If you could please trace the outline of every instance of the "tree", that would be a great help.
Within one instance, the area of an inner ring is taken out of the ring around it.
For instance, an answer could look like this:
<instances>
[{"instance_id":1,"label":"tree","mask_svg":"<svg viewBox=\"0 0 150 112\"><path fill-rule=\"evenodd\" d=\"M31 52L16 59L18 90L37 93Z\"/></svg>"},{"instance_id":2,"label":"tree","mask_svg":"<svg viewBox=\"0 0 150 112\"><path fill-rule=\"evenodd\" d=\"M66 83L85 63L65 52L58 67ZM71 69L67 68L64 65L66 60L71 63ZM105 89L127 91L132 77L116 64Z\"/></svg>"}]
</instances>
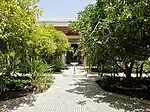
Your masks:
<instances>
[{"instance_id":1,"label":"tree","mask_svg":"<svg viewBox=\"0 0 150 112\"><path fill-rule=\"evenodd\" d=\"M16 85L21 82L17 82L16 80L16 76L20 77L17 73L29 73L31 74L31 78L29 77L27 78L32 80L32 83L30 83L30 87L35 86L41 87L43 84L47 85L47 78L44 74L48 72L49 73L51 74L51 65L48 65L47 59L46 61L44 57L44 56L51 57L55 57L56 53L60 55L65 52L69 49L69 43L67 37L61 32L56 31L56 30L52 25L48 25L38 26L36 23L36 19L40 14L40 10L37 5L38 0L1 0L0 9L0 64L0 71L2 74L0 75L0 90L4 89L1 89L1 85L3 85L7 86L9 82L11 86L15 83ZM48 59L52 62L54 58L52 59ZM51 82L52 78L48 80L51 80L48 82ZM26 87L26 85L23 86L20 87ZM21 75L21 79L24 77L22 76ZM23 85L23 83L19 84ZM16 87L12 87L13 89Z\"/></svg>"},{"instance_id":2,"label":"tree","mask_svg":"<svg viewBox=\"0 0 150 112\"><path fill-rule=\"evenodd\" d=\"M1 35L0 37L2 42L5 43L5 50L2 52L6 58L7 59L5 63L6 63L6 71L8 71L4 74L10 74L13 68L11 67L15 67L15 63L19 58L21 61L22 62L26 62L28 52L27 50L29 46L28 45L28 41L31 40L30 36L33 30L33 26L35 22L34 15L31 14L33 13L29 13L25 11L18 7L18 5L12 0L7 1L3 0L2 0L0 5L1 9L0 11L1 15L0 22L0 30Z\"/></svg>"},{"instance_id":3,"label":"tree","mask_svg":"<svg viewBox=\"0 0 150 112\"><path fill-rule=\"evenodd\" d=\"M112 66L115 65L122 71L123 71L126 76L128 80L128 83L130 83L131 75L135 60L142 61L147 60L150 55L149 50L150 52L150 46L149 48L150 43L149 39L150 35L148 32L150 28L149 26L150 18L149 20L150 14L149 16L150 8L149 10L150 3L146 0L125 0L127 1L113 0L105 1L101 0L97 0L95 4L87 6L83 11L79 13L77 21L73 22L70 26L76 31L79 31L79 34L83 37L80 41L80 46L85 56L87 56L91 62L91 63L95 63L98 66L104 66L108 64Z\"/></svg>"}]
</instances>

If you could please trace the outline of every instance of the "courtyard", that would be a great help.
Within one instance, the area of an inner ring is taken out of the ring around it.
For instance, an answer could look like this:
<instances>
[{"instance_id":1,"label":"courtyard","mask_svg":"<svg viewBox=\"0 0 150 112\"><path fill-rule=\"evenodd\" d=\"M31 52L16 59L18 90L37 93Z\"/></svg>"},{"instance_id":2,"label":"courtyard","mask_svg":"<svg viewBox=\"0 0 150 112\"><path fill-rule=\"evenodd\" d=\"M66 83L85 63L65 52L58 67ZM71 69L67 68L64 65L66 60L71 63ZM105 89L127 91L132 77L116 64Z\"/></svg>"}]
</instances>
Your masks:
<instances>
[{"instance_id":1,"label":"courtyard","mask_svg":"<svg viewBox=\"0 0 150 112\"><path fill-rule=\"evenodd\" d=\"M132 98L127 96L107 92L101 89L95 82L98 78L98 76L94 75L89 75L87 78L83 71L81 71L82 67L81 66L77 67L77 68L76 72L81 74L74 74L73 68L71 65L70 68L65 73L59 74L54 74L55 78L55 82L54 83L46 92L39 94L30 94L30 95L18 98L0 102L0 112L146 112L150 111L150 103L147 101L141 100L136 98ZM78 75L76 76L73 75Z\"/></svg>"},{"instance_id":2,"label":"courtyard","mask_svg":"<svg viewBox=\"0 0 150 112\"><path fill-rule=\"evenodd\" d=\"M55 0L51 1L45 0L1 0L0 7L0 112L150 112L150 4L149 0L83 0L79 1Z\"/></svg>"}]
</instances>

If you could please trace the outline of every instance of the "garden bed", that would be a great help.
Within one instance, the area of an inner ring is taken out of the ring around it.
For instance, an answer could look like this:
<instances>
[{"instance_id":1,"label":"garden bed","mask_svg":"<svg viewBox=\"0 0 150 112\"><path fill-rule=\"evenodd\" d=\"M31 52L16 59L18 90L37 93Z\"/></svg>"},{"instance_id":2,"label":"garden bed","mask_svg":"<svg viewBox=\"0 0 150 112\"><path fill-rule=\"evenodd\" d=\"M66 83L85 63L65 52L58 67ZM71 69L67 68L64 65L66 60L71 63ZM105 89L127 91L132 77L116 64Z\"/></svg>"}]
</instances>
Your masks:
<instances>
[{"instance_id":1,"label":"garden bed","mask_svg":"<svg viewBox=\"0 0 150 112\"><path fill-rule=\"evenodd\" d=\"M26 91L28 90L19 90L21 91L17 90L12 90L1 93L0 97L0 101L4 101L5 100L17 98L29 95L30 94L35 94L42 93L48 90L50 86L50 85L46 87L42 86L44 87L42 88L39 89L39 87L36 91L34 87L33 89Z\"/></svg>"},{"instance_id":2,"label":"garden bed","mask_svg":"<svg viewBox=\"0 0 150 112\"><path fill-rule=\"evenodd\" d=\"M124 78L118 77L114 79L115 78L108 77L107 78L96 81L97 84L103 89L109 92L121 94L125 95L139 98L147 100L150 100L150 79L148 78L138 79L134 78L132 79L132 83L130 87L126 87L125 83L126 81L126 79Z\"/></svg>"},{"instance_id":3,"label":"garden bed","mask_svg":"<svg viewBox=\"0 0 150 112\"><path fill-rule=\"evenodd\" d=\"M3 92L0 96L0 101L9 100L7 99L12 99L20 97L26 96L33 93L33 91L28 91L28 92L24 90L22 91L17 91L13 90L15 91L8 91L4 93Z\"/></svg>"},{"instance_id":4,"label":"garden bed","mask_svg":"<svg viewBox=\"0 0 150 112\"><path fill-rule=\"evenodd\" d=\"M46 82L41 83L43 82L38 83L32 82L36 80L32 80L28 77L30 76L19 76L15 77L11 76L13 77L9 79L12 80L8 82L3 85L3 91L0 91L0 101L16 98L26 96L30 94L36 94L44 92L49 89L49 88L53 83L53 78L48 76L49 77L44 76L45 78L44 82L45 81ZM40 79L39 79L37 80L42 80ZM43 78L42 75L41 77Z\"/></svg>"}]
</instances>

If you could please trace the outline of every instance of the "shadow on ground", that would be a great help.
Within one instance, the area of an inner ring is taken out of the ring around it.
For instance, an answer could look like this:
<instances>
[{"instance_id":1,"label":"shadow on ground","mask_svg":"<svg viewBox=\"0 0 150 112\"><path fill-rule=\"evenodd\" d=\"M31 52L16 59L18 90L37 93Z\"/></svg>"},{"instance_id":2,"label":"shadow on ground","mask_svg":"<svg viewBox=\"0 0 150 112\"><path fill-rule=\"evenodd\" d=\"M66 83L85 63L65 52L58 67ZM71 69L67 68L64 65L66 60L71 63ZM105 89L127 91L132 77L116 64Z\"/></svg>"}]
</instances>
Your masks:
<instances>
[{"instance_id":1,"label":"shadow on ground","mask_svg":"<svg viewBox=\"0 0 150 112\"><path fill-rule=\"evenodd\" d=\"M150 112L150 104L147 103L149 102L141 101L137 99L122 95L118 94L117 94L106 92L99 87L98 86L95 82L91 81L91 79L81 79L77 81L73 84L69 84L69 86L72 88L67 90L66 91L73 94L79 94L84 96L84 97L92 99L94 102L101 103L107 103L110 107L118 109L122 109L126 111L143 112ZM86 101L78 101L77 104L81 105L85 105L86 103Z\"/></svg>"},{"instance_id":2,"label":"shadow on ground","mask_svg":"<svg viewBox=\"0 0 150 112\"><path fill-rule=\"evenodd\" d=\"M0 112L9 112L13 110L15 110L20 107L24 105L33 106L33 102L36 101L36 97L33 95L28 95L28 96L17 98L9 100L4 101L0 101Z\"/></svg>"}]
</instances>

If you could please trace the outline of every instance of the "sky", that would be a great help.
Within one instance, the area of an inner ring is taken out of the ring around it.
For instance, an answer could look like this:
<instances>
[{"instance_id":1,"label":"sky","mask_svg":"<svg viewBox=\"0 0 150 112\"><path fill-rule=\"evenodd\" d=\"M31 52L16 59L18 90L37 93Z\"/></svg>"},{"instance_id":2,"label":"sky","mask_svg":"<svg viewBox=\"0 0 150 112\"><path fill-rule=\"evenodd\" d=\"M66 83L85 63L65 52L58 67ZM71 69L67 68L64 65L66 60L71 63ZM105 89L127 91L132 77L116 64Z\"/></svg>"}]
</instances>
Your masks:
<instances>
[{"instance_id":1,"label":"sky","mask_svg":"<svg viewBox=\"0 0 150 112\"><path fill-rule=\"evenodd\" d=\"M75 19L73 18L77 17L77 13L83 10L85 6L88 6L86 5L91 4L95 2L95 0L40 0L39 5L39 7L43 10L43 14L42 18L45 19L61 18L70 18Z\"/></svg>"}]
</instances>

